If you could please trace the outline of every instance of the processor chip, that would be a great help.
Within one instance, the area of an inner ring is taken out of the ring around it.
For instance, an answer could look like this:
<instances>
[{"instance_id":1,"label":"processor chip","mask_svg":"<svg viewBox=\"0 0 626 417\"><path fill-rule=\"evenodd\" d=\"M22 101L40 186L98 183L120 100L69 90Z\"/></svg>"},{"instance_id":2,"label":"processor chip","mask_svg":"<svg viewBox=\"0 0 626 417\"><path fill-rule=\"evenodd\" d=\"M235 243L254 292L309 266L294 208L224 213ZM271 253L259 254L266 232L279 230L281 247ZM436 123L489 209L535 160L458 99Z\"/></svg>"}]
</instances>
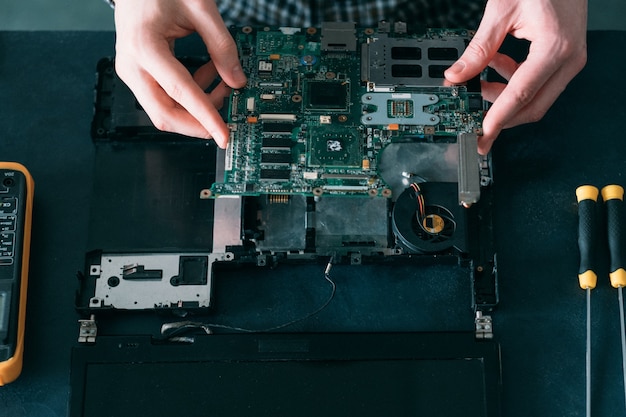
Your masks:
<instances>
[{"instance_id":1,"label":"processor chip","mask_svg":"<svg viewBox=\"0 0 626 417\"><path fill-rule=\"evenodd\" d=\"M360 167L362 160L362 155L360 149L358 140L355 135L348 131L340 131L327 133L320 136L313 133L309 141L311 150L309 165L314 166L339 167Z\"/></svg>"},{"instance_id":2,"label":"processor chip","mask_svg":"<svg viewBox=\"0 0 626 417\"><path fill-rule=\"evenodd\" d=\"M312 81L307 84L307 94L306 99L307 108L311 110L345 110L347 107L348 83L342 82Z\"/></svg>"}]
</instances>

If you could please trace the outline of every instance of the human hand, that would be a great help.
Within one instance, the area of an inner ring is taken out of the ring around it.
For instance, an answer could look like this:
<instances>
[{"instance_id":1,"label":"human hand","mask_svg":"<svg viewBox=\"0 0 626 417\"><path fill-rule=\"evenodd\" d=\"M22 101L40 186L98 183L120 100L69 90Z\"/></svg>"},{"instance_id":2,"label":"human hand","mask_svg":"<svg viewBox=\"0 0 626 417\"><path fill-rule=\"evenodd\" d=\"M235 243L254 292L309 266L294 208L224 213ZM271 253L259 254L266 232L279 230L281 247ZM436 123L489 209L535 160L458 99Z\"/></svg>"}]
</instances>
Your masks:
<instances>
[{"instance_id":1,"label":"human hand","mask_svg":"<svg viewBox=\"0 0 626 417\"><path fill-rule=\"evenodd\" d=\"M225 148L229 139L229 130L217 111L230 92L230 87L239 88L245 85L246 79L239 62L236 46L224 23L213 0L116 0L115 19L117 36L116 47L116 69L119 76L131 89L154 124L158 129L206 139L213 138L219 147ZM211 61L200 68L192 75L173 55L173 45L175 40L197 31L207 46ZM219 73L223 81L208 94L203 91L214 81Z\"/></svg>"},{"instance_id":2,"label":"human hand","mask_svg":"<svg viewBox=\"0 0 626 417\"><path fill-rule=\"evenodd\" d=\"M574 76L583 68L586 62L586 34L587 0L489 0L482 20L475 35L462 56L445 74L447 80L454 83L462 83L479 74L485 67L490 66L506 79L509 84L482 82L483 99L493 103L483 120L483 135L479 137L478 150L481 154L487 154L502 129L540 120ZM530 41L530 49L525 62L518 63L508 56L497 52L507 34Z\"/></svg>"}]
</instances>

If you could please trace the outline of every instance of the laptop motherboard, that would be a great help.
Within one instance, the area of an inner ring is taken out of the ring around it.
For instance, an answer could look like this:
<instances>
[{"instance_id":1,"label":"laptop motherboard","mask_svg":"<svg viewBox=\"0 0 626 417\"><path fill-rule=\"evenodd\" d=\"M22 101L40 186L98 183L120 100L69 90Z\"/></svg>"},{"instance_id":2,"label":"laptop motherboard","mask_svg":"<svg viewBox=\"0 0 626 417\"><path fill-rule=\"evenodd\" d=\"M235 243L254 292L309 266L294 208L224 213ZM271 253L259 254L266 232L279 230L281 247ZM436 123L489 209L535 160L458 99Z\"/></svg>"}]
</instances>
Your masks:
<instances>
[{"instance_id":1,"label":"laptop motherboard","mask_svg":"<svg viewBox=\"0 0 626 417\"><path fill-rule=\"evenodd\" d=\"M465 203L475 203L479 197L479 162L475 150L476 136L482 132L483 101L476 80L466 85L445 85L443 73L462 53L471 36L468 30L428 30L423 33L408 33L406 24L382 22L377 28L357 28L354 23L326 23L320 28L238 28L234 33L244 71L248 76L247 87L233 92L229 100L228 121L231 131L231 138L226 154L223 180L212 185L209 196L273 194L277 195L302 194L310 196L332 195L378 197L390 197L413 177L430 180L431 172L435 174L434 180L462 181L460 200ZM407 152L407 142L414 159L431 159L420 167L403 166L396 170L398 152ZM459 158L469 160L469 167L459 174L457 168ZM482 182L487 182L488 172L482 171Z\"/></svg>"}]
</instances>

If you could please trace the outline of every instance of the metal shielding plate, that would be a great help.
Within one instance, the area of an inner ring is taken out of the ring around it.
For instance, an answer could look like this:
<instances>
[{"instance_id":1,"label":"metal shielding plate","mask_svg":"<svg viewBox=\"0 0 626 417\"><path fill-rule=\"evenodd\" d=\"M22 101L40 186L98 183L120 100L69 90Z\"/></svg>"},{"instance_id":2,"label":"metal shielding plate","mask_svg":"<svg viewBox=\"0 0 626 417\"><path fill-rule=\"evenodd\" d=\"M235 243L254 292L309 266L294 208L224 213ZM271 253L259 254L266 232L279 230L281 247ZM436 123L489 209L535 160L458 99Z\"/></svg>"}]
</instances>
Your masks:
<instances>
[{"instance_id":1,"label":"metal shielding plate","mask_svg":"<svg viewBox=\"0 0 626 417\"><path fill-rule=\"evenodd\" d=\"M390 37L386 34L380 34L367 44L365 61L370 65L362 68L366 71L363 78L377 87L388 86L395 87L399 85L408 87L419 86L442 86L443 76L442 70L452 65L461 55L465 48L465 38L456 36L445 36L437 39L402 37ZM409 50L416 52L408 54L394 52ZM399 68L395 73L394 68Z\"/></svg>"},{"instance_id":2,"label":"metal shielding plate","mask_svg":"<svg viewBox=\"0 0 626 417\"><path fill-rule=\"evenodd\" d=\"M430 143L419 142L415 143L393 143L384 148L379 157L379 171L382 177L392 190L395 197L399 196L404 189L412 182L456 182L458 178L459 148L458 143Z\"/></svg>"},{"instance_id":3,"label":"metal shielding plate","mask_svg":"<svg viewBox=\"0 0 626 417\"><path fill-rule=\"evenodd\" d=\"M477 151L477 135L474 133L460 133L458 137L459 151L458 174L459 204L466 205L470 205L479 201L480 195L480 186L481 182L479 166L480 157Z\"/></svg>"},{"instance_id":4,"label":"metal shielding plate","mask_svg":"<svg viewBox=\"0 0 626 417\"><path fill-rule=\"evenodd\" d=\"M434 114L423 111L426 106L436 104L439 100L438 96L431 94L393 93L368 93L361 96L361 104L368 106L374 106L375 110L368 112L362 116L361 121L364 125L382 125L394 123L405 125L437 125L440 121L440 117ZM412 103L412 114L403 117L399 116L395 117L388 112L388 105L399 101Z\"/></svg>"},{"instance_id":5,"label":"metal shielding plate","mask_svg":"<svg viewBox=\"0 0 626 417\"><path fill-rule=\"evenodd\" d=\"M201 254L197 253L153 254L114 254L101 256L101 265L92 265L89 272L92 277L96 278L95 296L90 300L90 308L110 308L136 310L160 308L173 308L186 306L203 307L208 307L210 303L212 275L212 264L217 261L229 260L230 254L205 253ZM186 256L193 257L206 257L207 273L200 285L177 284L176 279L180 274L181 258ZM131 267L141 267L155 276L138 278L129 276L128 271Z\"/></svg>"},{"instance_id":6,"label":"metal shielding plate","mask_svg":"<svg viewBox=\"0 0 626 417\"><path fill-rule=\"evenodd\" d=\"M264 239L257 242L258 248L262 250L283 251L304 250L306 246L307 211L307 204L305 196L301 195L293 195L285 203L268 203L267 195L262 199L264 207L260 211L259 215L261 224L260 227L264 232Z\"/></svg>"},{"instance_id":7,"label":"metal shielding plate","mask_svg":"<svg viewBox=\"0 0 626 417\"><path fill-rule=\"evenodd\" d=\"M366 254L368 250L377 251L388 246L388 223L387 219L388 201L384 199L347 199L339 197L327 197L319 200L316 204L315 217L316 245L320 250L336 248L341 251L351 247L359 247L361 251Z\"/></svg>"}]
</instances>

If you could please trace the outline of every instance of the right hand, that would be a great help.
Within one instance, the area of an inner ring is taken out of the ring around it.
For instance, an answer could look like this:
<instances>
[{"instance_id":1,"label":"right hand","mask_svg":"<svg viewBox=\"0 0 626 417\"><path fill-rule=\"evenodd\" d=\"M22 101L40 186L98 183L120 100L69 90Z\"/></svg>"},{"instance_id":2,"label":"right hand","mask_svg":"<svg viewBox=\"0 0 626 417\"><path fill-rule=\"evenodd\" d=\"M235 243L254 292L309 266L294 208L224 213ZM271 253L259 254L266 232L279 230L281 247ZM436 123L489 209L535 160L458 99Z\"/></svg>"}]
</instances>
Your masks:
<instances>
[{"instance_id":1,"label":"right hand","mask_svg":"<svg viewBox=\"0 0 626 417\"><path fill-rule=\"evenodd\" d=\"M585 65L587 57L586 42L587 0L489 0L479 28L462 56L445 74L447 80L453 83L462 83L480 73L485 67L490 66L507 79L508 84L482 81L482 93L485 100L493 103L483 121L483 134L478 141L478 151L482 154L487 154L502 129L540 120L572 79ZM518 63L508 56L497 52L507 34L531 41L530 50L524 62Z\"/></svg>"},{"instance_id":2,"label":"right hand","mask_svg":"<svg viewBox=\"0 0 626 417\"><path fill-rule=\"evenodd\" d=\"M239 61L236 46L221 17L214 0L116 0L115 19L117 36L116 45L116 70L120 78L129 86L157 129L200 138L213 138L219 147L225 148L229 139L229 130L218 111L231 89L244 87L247 81ZM197 31L207 46L211 61L200 68L192 75L173 55L174 41ZM223 81L210 93L203 92L219 74Z\"/></svg>"}]
</instances>

